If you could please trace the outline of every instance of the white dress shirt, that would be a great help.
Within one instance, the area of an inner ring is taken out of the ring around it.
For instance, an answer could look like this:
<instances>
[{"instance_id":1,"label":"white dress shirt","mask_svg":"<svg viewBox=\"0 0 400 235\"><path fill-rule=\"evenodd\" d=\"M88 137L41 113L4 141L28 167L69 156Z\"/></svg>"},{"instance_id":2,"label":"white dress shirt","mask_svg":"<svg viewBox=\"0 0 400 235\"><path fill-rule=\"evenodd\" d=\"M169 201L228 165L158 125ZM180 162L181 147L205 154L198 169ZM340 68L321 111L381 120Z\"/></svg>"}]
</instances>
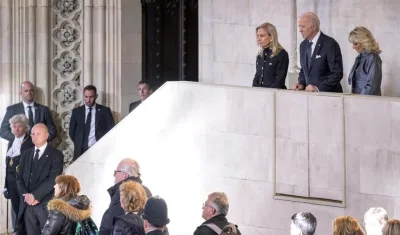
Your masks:
<instances>
[{"instance_id":1,"label":"white dress shirt","mask_svg":"<svg viewBox=\"0 0 400 235\"><path fill-rule=\"evenodd\" d=\"M319 38L321 34L321 31L318 31L318 33L316 35L311 41L313 44L312 43L311 56L312 56L317 43Z\"/></svg>"},{"instance_id":2,"label":"white dress shirt","mask_svg":"<svg viewBox=\"0 0 400 235\"><path fill-rule=\"evenodd\" d=\"M21 154L20 149L21 151L21 146L24 139L25 135L22 136L17 138L15 138L11 147L8 151L7 154L7 156L12 158L20 155Z\"/></svg>"},{"instance_id":3,"label":"white dress shirt","mask_svg":"<svg viewBox=\"0 0 400 235\"><path fill-rule=\"evenodd\" d=\"M88 138L88 147L90 147L96 143L95 131L96 111L96 105L95 103L92 107L91 113L92 117L91 116L90 132ZM87 116L89 112L89 108L86 104L85 107L85 124L86 122Z\"/></svg>"},{"instance_id":4,"label":"white dress shirt","mask_svg":"<svg viewBox=\"0 0 400 235\"><path fill-rule=\"evenodd\" d=\"M44 152L47 146L47 141L44 145L39 148L38 149L35 145L35 149L34 154L32 157L34 158L35 154L36 154L36 150L39 149L40 151L39 150L39 155L38 160L40 159Z\"/></svg>"},{"instance_id":5,"label":"white dress shirt","mask_svg":"<svg viewBox=\"0 0 400 235\"><path fill-rule=\"evenodd\" d=\"M24 106L24 109L26 117L29 119L29 110L28 106L29 106L33 107L31 109L33 114L33 118L34 120L32 120L34 123L35 118L35 109L33 101L31 104L28 104L24 102L22 102Z\"/></svg>"}]
</instances>

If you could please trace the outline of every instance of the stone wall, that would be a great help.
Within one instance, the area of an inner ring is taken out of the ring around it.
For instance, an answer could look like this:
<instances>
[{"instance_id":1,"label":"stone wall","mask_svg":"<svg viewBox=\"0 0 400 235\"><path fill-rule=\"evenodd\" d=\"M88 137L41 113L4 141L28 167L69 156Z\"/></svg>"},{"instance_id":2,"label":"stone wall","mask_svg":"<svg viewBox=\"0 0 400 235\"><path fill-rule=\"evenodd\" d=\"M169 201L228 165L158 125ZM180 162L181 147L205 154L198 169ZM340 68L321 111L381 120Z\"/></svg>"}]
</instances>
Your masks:
<instances>
[{"instance_id":1,"label":"stone wall","mask_svg":"<svg viewBox=\"0 0 400 235\"><path fill-rule=\"evenodd\" d=\"M65 171L77 176L82 184L83 192L89 196L93 203L95 221L99 223L110 199L106 191L113 183L113 172L120 160L127 157L136 159L141 166L143 183L155 194L164 197L168 203L171 222L169 228L172 234L191 234L201 222L201 206L209 192L216 191L225 191L230 199L229 220L238 224L243 234L272 234L281 235L289 233L291 215L300 211L311 211L318 219L317 234L331 234L333 218L343 215L353 215L362 223L363 215L370 207L380 206L387 209L389 218L400 217L400 194L397 169L400 160L399 133L399 99L322 93L317 94L269 89L210 85L182 82L172 82L163 86L97 144Z\"/></svg>"},{"instance_id":2,"label":"stone wall","mask_svg":"<svg viewBox=\"0 0 400 235\"><path fill-rule=\"evenodd\" d=\"M277 27L280 42L290 55L290 76L287 80L290 87L297 79L296 69L299 64L297 48L303 39L298 31L297 24L297 19L303 12L312 11L319 15L321 23L321 31L336 39L340 45L342 52L344 64L344 78L342 82L345 92L348 92L347 77L357 55L348 41L348 33L356 26L364 26L369 28L382 48L383 72L382 90L384 96L400 96L400 85L399 81L400 71L396 58L400 50L400 45L398 41L400 34L399 18L400 2L396 0L381 1L377 0L362 1L358 0L321 1L307 0L284 0L280 1L266 0L201 0L199 4L199 23L200 81L205 83L235 85L251 86L255 71L255 61L257 50L255 34L255 27L264 22L270 22Z\"/></svg>"}]
</instances>

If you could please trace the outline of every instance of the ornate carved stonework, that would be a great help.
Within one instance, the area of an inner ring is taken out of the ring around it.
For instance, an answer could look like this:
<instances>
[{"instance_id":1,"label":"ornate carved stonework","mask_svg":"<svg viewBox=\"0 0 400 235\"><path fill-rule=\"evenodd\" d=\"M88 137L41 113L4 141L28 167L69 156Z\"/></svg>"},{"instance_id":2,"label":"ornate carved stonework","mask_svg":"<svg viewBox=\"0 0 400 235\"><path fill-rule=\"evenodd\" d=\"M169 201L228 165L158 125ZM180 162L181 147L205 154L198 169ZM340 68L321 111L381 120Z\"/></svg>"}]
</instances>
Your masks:
<instances>
[{"instance_id":1,"label":"ornate carved stonework","mask_svg":"<svg viewBox=\"0 0 400 235\"><path fill-rule=\"evenodd\" d=\"M77 29L75 25L77 24L77 22L71 21L64 21L64 22L60 24L60 26L55 28L52 35L55 42L56 43L60 46L67 49L74 45L75 45L81 41L81 31Z\"/></svg>"},{"instance_id":2,"label":"ornate carved stonework","mask_svg":"<svg viewBox=\"0 0 400 235\"><path fill-rule=\"evenodd\" d=\"M82 74L82 60L81 56L82 28L80 22L82 22L82 14L83 0L53 0L52 6L54 18L52 28L53 55L52 62L53 77L54 85L52 93L53 102L58 115L56 118L60 124L57 128L59 132L58 141L59 139L58 147L63 151L65 158L66 166L70 165L73 155L73 144L68 135L70 117L72 109L80 105L82 100L82 90L80 86Z\"/></svg>"},{"instance_id":3,"label":"ornate carved stonework","mask_svg":"<svg viewBox=\"0 0 400 235\"><path fill-rule=\"evenodd\" d=\"M82 10L81 0L55 0L53 3L53 10L59 15L65 18L67 18L73 15L77 12Z\"/></svg>"}]
</instances>

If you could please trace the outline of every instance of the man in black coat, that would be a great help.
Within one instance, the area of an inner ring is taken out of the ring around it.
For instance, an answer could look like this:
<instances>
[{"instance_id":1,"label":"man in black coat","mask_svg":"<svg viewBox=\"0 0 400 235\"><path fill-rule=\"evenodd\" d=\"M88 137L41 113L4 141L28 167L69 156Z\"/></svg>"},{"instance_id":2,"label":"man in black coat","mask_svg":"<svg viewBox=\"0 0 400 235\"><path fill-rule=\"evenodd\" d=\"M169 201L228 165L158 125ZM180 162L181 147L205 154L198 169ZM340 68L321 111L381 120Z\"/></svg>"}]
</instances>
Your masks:
<instances>
[{"instance_id":1,"label":"man in black coat","mask_svg":"<svg viewBox=\"0 0 400 235\"><path fill-rule=\"evenodd\" d=\"M11 141L14 139L14 135L11 133L11 129L9 123L9 119L15 115L20 114L24 114L29 120L29 125L31 129L36 123L42 123L46 125L48 129L49 135L48 141L53 140L56 136L56 129L48 107L35 102L34 101L35 88L31 82L26 81L21 84L20 94L22 99L22 102L7 107L6 113L0 127L0 137L6 140Z\"/></svg>"},{"instance_id":2,"label":"man in black coat","mask_svg":"<svg viewBox=\"0 0 400 235\"><path fill-rule=\"evenodd\" d=\"M153 89L148 81L143 80L138 83L138 94L140 98L140 100L134 102L129 105L129 113L133 111L136 108L146 99L152 94L153 90Z\"/></svg>"},{"instance_id":3,"label":"man in black coat","mask_svg":"<svg viewBox=\"0 0 400 235\"><path fill-rule=\"evenodd\" d=\"M236 225L229 223L226 217L228 213L229 208L229 204L228 199L226 194L222 192L214 192L209 195L207 200L203 205L203 209L202 216L206 221L204 222L195 230L194 235L220 235L215 230L221 230L225 231L228 229L233 227L236 231L236 235L241 235L241 234Z\"/></svg>"},{"instance_id":4,"label":"man in black coat","mask_svg":"<svg viewBox=\"0 0 400 235\"><path fill-rule=\"evenodd\" d=\"M299 20L299 28L304 40L300 45L300 57L301 69L299 74L298 83L294 85L293 90L305 90L309 92L343 92L340 82L343 77L343 66L341 50L338 43L332 38L324 34L320 30L320 22L316 14L309 12L302 15Z\"/></svg>"},{"instance_id":5,"label":"man in black coat","mask_svg":"<svg viewBox=\"0 0 400 235\"><path fill-rule=\"evenodd\" d=\"M96 87L92 85L89 85L84 88L84 103L86 104L72 110L72 113L69 126L69 135L74 144L74 161L77 159L93 145L113 128L115 124L113 118L110 108L96 103L96 100L98 96Z\"/></svg>"},{"instance_id":6,"label":"man in black coat","mask_svg":"<svg viewBox=\"0 0 400 235\"><path fill-rule=\"evenodd\" d=\"M19 193L22 197L20 205L20 209L18 218L20 222L24 221L27 235L36 235L40 234L47 220L48 212L46 207L48 202L53 196L55 182L55 178L63 172L63 163L64 157L62 152L51 146L47 142L49 134L47 128L44 124L36 124L31 131L32 141L36 146L22 153L17 176L17 185ZM19 234L23 234L21 227L19 227Z\"/></svg>"},{"instance_id":7,"label":"man in black coat","mask_svg":"<svg viewBox=\"0 0 400 235\"><path fill-rule=\"evenodd\" d=\"M140 177L140 168L137 162L131 159L126 158L122 160L118 165L116 170L114 171L115 185L111 187L107 190L111 197L111 201L109 207L103 215L100 227L99 235L108 235L112 233L114 217L115 218L126 213L121 207L119 186L123 183L127 181L133 181L142 184ZM146 193L147 198L150 198L152 195L150 191L146 186L142 185Z\"/></svg>"}]
</instances>

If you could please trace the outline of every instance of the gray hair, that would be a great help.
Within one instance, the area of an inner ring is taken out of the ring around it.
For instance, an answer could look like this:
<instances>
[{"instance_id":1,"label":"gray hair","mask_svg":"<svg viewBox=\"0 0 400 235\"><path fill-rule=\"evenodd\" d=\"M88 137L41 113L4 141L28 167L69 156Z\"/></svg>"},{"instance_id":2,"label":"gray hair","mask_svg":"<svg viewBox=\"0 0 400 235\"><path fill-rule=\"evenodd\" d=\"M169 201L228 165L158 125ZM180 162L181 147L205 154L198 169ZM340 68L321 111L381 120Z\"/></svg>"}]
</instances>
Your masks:
<instances>
[{"instance_id":1,"label":"gray hair","mask_svg":"<svg viewBox=\"0 0 400 235\"><path fill-rule=\"evenodd\" d=\"M15 124L20 123L24 126L25 132L26 133L28 133L30 129L29 122L28 118L25 115L21 114L17 114L19 115L14 115L13 117L9 119L9 122L11 130L12 132L12 126Z\"/></svg>"},{"instance_id":2,"label":"gray hair","mask_svg":"<svg viewBox=\"0 0 400 235\"><path fill-rule=\"evenodd\" d=\"M364 218L364 222L371 221L375 221L381 225L385 225L388 220L388 216L387 213L385 209L381 207L372 207L365 213Z\"/></svg>"},{"instance_id":3,"label":"gray hair","mask_svg":"<svg viewBox=\"0 0 400 235\"><path fill-rule=\"evenodd\" d=\"M312 26L316 26L319 31L320 27L320 21L317 15L313 12L308 12L306 13L305 13L301 16L308 18Z\"/></svg>"},{"instance_id":4,"label":"gray hair","mask_svg":"<svg viewBox=\"0 0 400 235\"><path fill-rule=\"evenodd\" d=\"M227 195L223 192L212 192L208 197L209 202L211 203L216 211L216 214L222 214L226 216L228 214L229 208L229 203Z\"/></svg>"},{"instance_id":5,"label":"gray hair","mask_svg":"<svg viewBox=\"0 0 400 235\"><path fill-rule=\"evenodd\" d=\"M124 159L121 163L120 170L126 173L130 176L136 177L140 177L141 173L140 172L140 168L136 161L129 159ZM127 161L130 160L132 161Z\"/></svg>"}]
</instances>

